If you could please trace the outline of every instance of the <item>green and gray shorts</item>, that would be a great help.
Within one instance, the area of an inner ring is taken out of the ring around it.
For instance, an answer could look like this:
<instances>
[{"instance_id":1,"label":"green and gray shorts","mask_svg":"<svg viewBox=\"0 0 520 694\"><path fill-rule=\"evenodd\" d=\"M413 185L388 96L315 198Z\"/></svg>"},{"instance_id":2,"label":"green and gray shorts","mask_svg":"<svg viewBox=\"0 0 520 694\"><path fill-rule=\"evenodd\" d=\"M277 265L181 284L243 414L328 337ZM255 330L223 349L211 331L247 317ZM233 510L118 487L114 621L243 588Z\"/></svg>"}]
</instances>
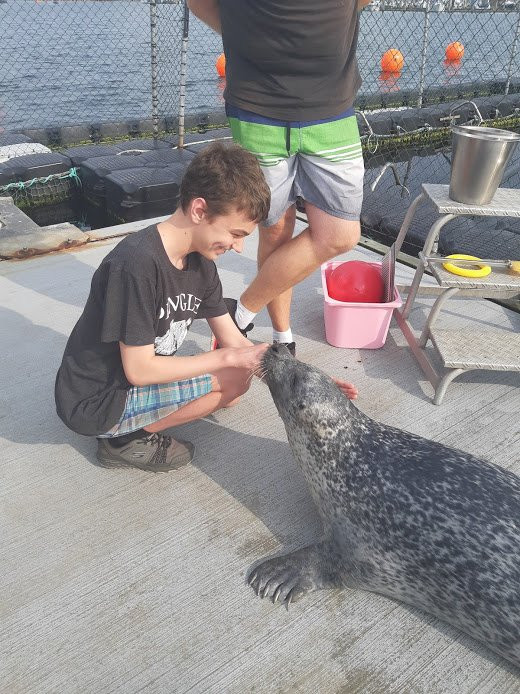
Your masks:
<instances>
[{"instance_id":1,"label":"green and gray shorts","mask_svg":"<svg viewBox=\"0 0 520 694\"><path fill-rule=\"evenodd\" d=\"M357 121L352 108L334 118L316 121L288 122L267 118L227 104L226 109L233 139L257 157L271 191L271 205L268 217L263 224L269 226L275 224L289 207L300 197L332 216L348 220L359 220L363 196L364 165Z\"/></svg>"}]
</instances>

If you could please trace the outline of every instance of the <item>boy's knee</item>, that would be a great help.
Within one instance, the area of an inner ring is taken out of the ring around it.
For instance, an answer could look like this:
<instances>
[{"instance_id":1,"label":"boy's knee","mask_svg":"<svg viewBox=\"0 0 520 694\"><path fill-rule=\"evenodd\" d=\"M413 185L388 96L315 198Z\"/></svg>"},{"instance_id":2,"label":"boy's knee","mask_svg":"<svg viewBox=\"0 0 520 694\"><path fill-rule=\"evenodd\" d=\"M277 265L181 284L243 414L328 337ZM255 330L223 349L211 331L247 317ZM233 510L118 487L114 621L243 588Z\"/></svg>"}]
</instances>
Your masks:
<instances>
[{"instance_id":1,"label":"boy's knee","mask_svg":"<svg viewBox=\"0 0 520 694\"><path fill-rule=\"evenodd\" d=\"M241 399L240 397L236 397L236 398L224 404L223 407L228 408L234 407L235 405L239 404L239 403Z\"/></svg>"},{"instance_id":2,"label":"boy's knee","mask_svg":"<svg viewBox=\"0 0 520 694\"><path fill-rule=\"evenodd\" d=\"M245 394L249 389L251 384L252 378L250 372L245 370L240 370L240 374L235 384L236 394L237 398Z\"/></svg>"},{"instance_id":3,"label":"boy's knee","mask_svg":"<svg viewBox=\"0 0 520 694\"><path fill-rule=\"evenodd\" d=\"M244 369L233 369L233 377L223 385L222 392L226 407L236 404L241 396L246 393L250 386L251 380L251 376L250 372Z\"/></svg>"}]
</instances>

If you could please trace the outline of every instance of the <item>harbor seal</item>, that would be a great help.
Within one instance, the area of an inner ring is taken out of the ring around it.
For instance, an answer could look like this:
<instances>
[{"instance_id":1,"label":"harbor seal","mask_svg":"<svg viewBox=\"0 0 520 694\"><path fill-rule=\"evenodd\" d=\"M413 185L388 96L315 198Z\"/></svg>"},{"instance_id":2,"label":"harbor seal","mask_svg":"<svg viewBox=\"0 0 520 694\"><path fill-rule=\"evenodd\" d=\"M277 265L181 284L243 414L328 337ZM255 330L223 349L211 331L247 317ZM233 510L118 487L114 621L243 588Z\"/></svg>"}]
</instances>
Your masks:
<instances>
[{"instance_id":1,"label":"harbor seal","mask_svg":"<svg viewBox=\"0 0 520 694\"><path fill-rule=\"evenodd\" d=\"M282 345L274 345L263 355L262 374L283 421L292 452L303 472L325 528L321 541L285 555L264 560L252 569L247 580L259 595L287 605L309 591L322 588L347 586L376 592L424 610L466 632L514 664L520 666L520 477L461 451L376 422L357 409L326 374L293 358Z\"/></svg>"}]
</instances>

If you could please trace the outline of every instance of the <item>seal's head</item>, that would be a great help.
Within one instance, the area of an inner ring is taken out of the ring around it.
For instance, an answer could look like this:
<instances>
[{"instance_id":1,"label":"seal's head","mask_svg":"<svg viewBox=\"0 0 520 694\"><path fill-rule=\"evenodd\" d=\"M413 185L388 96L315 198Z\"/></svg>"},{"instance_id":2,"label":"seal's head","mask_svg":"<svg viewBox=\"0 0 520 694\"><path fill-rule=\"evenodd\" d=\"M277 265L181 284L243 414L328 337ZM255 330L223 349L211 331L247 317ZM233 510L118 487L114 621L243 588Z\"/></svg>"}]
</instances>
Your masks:
<instances>
[{"instance_id":1,"label":"seal's head","mask_svg":"<svg viewBox=\"0 0 520 694\"><path fill-rule=\"evenodd\" d=\"M292 357L287 348L279 344L274 344L266 352L261 363L265 381L268 386L278 411L286 426L309 428L316 430L338 425L344 419L356 412L355 408L328 375L319 370Z\"/></svg>"}]
</instances>

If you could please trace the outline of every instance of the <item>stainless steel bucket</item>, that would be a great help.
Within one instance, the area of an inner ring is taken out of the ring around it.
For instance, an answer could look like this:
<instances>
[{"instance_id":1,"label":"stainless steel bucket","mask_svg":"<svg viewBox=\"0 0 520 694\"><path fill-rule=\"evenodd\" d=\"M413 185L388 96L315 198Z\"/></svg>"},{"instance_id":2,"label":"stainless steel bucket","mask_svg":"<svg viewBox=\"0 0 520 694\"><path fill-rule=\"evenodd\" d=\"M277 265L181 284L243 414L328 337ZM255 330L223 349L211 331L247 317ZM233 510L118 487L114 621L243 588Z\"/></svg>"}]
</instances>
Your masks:
<instances>
[{"instance_id":1,"label":"stainless steel bucket","mask_svg":"<svg viewBox=\"0 0 520 694\"><path fill-rule=\"evenodd\" d=\"M461 203L480 205L488 204L492 199L501 181L508 162L517 144L520 140L520 134L505 130L478 126L453 126L451 175L449 193L450 198Z\"/></svg>"}]
</instances>

